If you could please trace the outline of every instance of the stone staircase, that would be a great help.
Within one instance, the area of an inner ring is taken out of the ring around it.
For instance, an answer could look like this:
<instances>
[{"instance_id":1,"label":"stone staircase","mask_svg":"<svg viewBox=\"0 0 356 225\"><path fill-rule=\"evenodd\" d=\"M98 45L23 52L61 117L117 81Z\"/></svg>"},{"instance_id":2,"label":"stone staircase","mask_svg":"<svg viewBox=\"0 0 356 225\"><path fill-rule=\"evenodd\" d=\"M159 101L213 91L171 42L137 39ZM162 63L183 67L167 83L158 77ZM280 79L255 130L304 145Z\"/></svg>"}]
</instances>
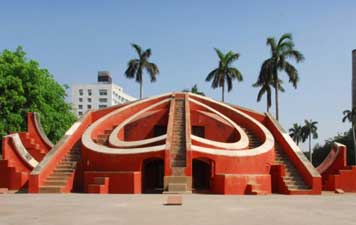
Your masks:
<instances>
[{"instance_id":1,"label":"stone staircase","mask_svg":"<svg viewBox=\"0 0 356 225\"><path fill-rule=\"evenodd\" d=\"M46 179L44 183L40 188L39 192L42 193L56 193L69 192L65 190L65 189L68 184L73 181L75 171L77 162L80 161L81 155L81 145L80 140L79 142L75 144L71 150L67 154L59 163L55 169L53 171Z\"/></svg>"},{"instance_id":2,"label":"stone staircase","mask_svg":"<svg viewBox=\"0 0 356 225\"><path fill-rule=\"evenodd\" d=\"M111 129L108 129L104 130L104 132L98 135L96 139L94 139L94 142L98 144L104 145L108 145L109 137L113 130L116 126L112 126Z\"/></svg>"},{"instance_id":3,"label":"stone staircase","mask_svg":"<svg viewBox=\"0 0 356 225\"><path fill-rule=\"evenodd\" d=\"M23 171L19 168L16 165L13 160L7 160L1 159L0 162L0 170L3 171L7 171L7 172L10 176L14 178L10 183L7 183L5 179L2 179L2 177L0 177L0 187L6 187L12 189L19 189L23 188L27 181L29 176L29 172Z\"/></svg>"},{"instance_id":4,"label":"stone staircase","mask_svg":"<svg viewBox=\"0 0 356 225\"><path fill-rule=\"evenodd\" d=\"M254 133L250 130L246 128L242 128L245 132L249 139L249 149L252 149L258 147L258 146L262 144L261 143L260 141Z\"/></svg>"},{"instance_id":5,"label":"stone staircase","mask_svg":"<svg viewBox=\"0 0 356 225\"><path fill-rule=\"evenodd\" d=\"M286 155L281 149L281 147L277 144L276 143L275 159L275 163L277 164L281 164L285 166L285 175L283 178L283 180L289 192L296 192L310 191L310 187L305 183L302 177L299 173L296 168L289 159Z\"/></svg>"},{"instance_id":6,"label":"stone staircase","mask_svg":"<svg viewBox=\"0 0 356 225\"><path fill-rule=\"evenodd\" d=\"M40 144L36 143L36 141L35 139L31 137L29 133L26 133L23 137L24 137L24 141L23 139L22 141L24 145L24 146L29 152L37 161L41 161L47 153L48 152L44 149L41 149Z\"/></svg>"},{"instance_id":7,"label":"stone staircase","mask_svg":"<svg viewBox=\"0 0 356 225\"><path fill-rule=\"evenodd\" d=\"M186 164L186 153L185 122L184 103L185 105L184 99L176 99L175 103L175 112L174 119L173 136L171 152L173 175L183 175Z\"/></svg>"},{"instance_id":8,"label":"stone staircase","mask_svg":"<svg viewBox=\"0 0 356 225\"><path fill-rule=\"evenodd\" d=\"M109 177L94 177L93 183L88 185L88 193L106 194L110 193L109 192Z\"/></svg>"},{"instance_id":9,"label":"stone staircase","mask_svg":"<svg viewBox=\"0 0 356 225\"><path fill-rule=\"evenodd\" d=\"M172 146L170 150L171 152L171 160L172 176L166 176L164 179L164 186L165 193L191 193L191 177L185 176L186 160L186 151L185 114L185 102L184 98L175 98L175 108L174 117Z\"/></svg>"}]
</instances>

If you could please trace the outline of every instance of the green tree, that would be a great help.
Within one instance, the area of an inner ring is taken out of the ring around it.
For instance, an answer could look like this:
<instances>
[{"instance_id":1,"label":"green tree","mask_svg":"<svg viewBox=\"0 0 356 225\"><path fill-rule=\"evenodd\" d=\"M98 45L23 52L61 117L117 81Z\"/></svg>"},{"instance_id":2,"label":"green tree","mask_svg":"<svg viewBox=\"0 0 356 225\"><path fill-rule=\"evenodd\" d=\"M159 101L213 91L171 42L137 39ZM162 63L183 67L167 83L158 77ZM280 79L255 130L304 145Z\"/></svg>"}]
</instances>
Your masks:
<instances>
[{"instance_id":1,"label":"green tree","mask_svg":"<svg viewBox=\"0 0 356 225\"><path fill-rule=\"evenodd\" d=\"M256 87L260 87L260 89L257 96L257 102L260 102L264 94L266 94L266 104L267 112L269 112L269 110L272 104L272 88L274 88L275 84L275 83L273 80L273 76L272 76L268 74L263 74L259 76L257 81L252 86L258 88ZM284 81L280 80L278 82L278 87L279 91L284 92L285 90L282 85Z\"/></svg>"},{"instance_id":2,"label":"green tree","mask_svg":"<svg viewBox=\"0 0 356 225\"><path fill-rule=\"evenodd\" d=\"M337 142L343 144L347 146L347 165L351 165L355 164L355 154L354 156L355 151L354 150L352 129L347 130L349 131L339 134L338 133L335 137L327 139L323 145L318 145L314 146L313 151L313 164L314 166L318 166L326 157L329 153L333 146L334 142Z\"/></svg>"},{"instance_id":3,"label":"green tree","mask_svg":"<svg viewBox=\"0 0 356 225\"><path fill-rule=\"evenodd\" d=\"M316 139L318 138L317 127L318 122L316 121L308 120L310 121L306 120L305 119L305 123L303 127L302 128L302 135L303 143L307 138L309 141L309 159L311 163L312 161L312 155L311 138Z\"/></svg>"},{"instance_id":4,"label":"green tree","mask_svg":"<svg viewBox=\"0 0 356 225\"><path fill-rule=\"evenodd\" d=\"M343 111L344 118L343 116L342 122L346 122L346 120L350 122L351 123L352 131L352 136L354 151L355 151L356 151L356 140L355 133L356 115L356 107L355 107L351 110L347 110ZM353 153L355 158L356 156L356 152ZM355 165L356 163L356 158L354 159ZM348 149L351 150L351 148Z\"/></svg>"},{"instance_id":5,"label":"green tree","mask_svg":"<svg viewBox=\"0 0 356 225\"><path fill-rule=\"evenodd\" d=\"M302 126L297 123L294 123L292 128L289 129L289 134L292 138L297 144L298 146L300 142L303 141L302 130Z\"/></svg>"},{"instance_id":6,"label":"green tree","mask_svg":"<svg viewBox=\"0 0 356 225\"><path fill-rule=\"evenodd\" d=\"M156 64L149 62L148 60L151 55L151 49L147 49L143 52L140 46L136 44L131 44L132 46L136 51L139 57L135 59L131 59L128 63L127 70L126 68L125 74L127 78L131 79L135 78L138 83L140 83L140 99L144 98L143 97L143 79L142 75L144 69L147 71L150 76L151 82L155 82L157 78L156 78L159 73L159 70Z\"/></svg>"},{"instance_id":7,"label":"green tree","mask_svg":"<svg viewBox=\"0 0 356 225\"><path fill-rule=\"evenodd\" d=\"M197 84L195 84L190 90L188 89L184 89L183 92L190 92L194 94L205 96L205 94L203 92L199 91Z\"/></svg>"},{"instance_id":8,"label":"green tree","mask_svg":"<svg viewBox=\"0 0 356 225\"><path fill-rule=\"evenodd\" d=\"M217 68L210 72L206 78L206 81L212 81L211 87L214 89L218 87L222 87L222 102L224 102L224 98L225 82L227 83L228 92L230 92L231 91L233 86L232 82L235 78L238 81L242 81L243 77L240 71L236 68L231 66L233 62L237 61L240 55L231 51L230 50L227 54L223 54L219 49L215 48L215 50L219 58L219 64Z\"/></svg>"},{"instance_id":9,"label":"green tree","mask_svg":"<svg viewBox=\"0 0 356 225\"><path fill-rule=\"evenodd\" d=\"M26 58L26 54L20 46L15 51L5 50L0 54L0 135L1 137L11 132L17 132L26 130L27 112L38 112L45 131L48 137L54 142L58 140L77 118L71 111L70 105L65 102L66 93L64 87L59 84L54 80L52 75L46 69L40 68L38 62Z\"/></svg>"},{"instance_id":10,"label":"green tree","mask_svg":"<svg viewBox=\"0 0 356 225\"><path fill-rule=\"evenodd\" d=\"M269 37L267 40L267 44L271 49L271 57L265 60L262 65L260 72L260 76L265 76L267 77L272 76L275 83L274 87L275 91L276 120L279 120L279 110L278 91L279 71L285 71L289 78L289 83L290 81L293 85L295 89L299 80L298 71L291 63L287 61L289 58L294 59L298 62L304 61L304 56L299 51L294 48L294 43L291 34L283 34L278 41L278 43L274 37Z\"/></svg>"}]
</instances>

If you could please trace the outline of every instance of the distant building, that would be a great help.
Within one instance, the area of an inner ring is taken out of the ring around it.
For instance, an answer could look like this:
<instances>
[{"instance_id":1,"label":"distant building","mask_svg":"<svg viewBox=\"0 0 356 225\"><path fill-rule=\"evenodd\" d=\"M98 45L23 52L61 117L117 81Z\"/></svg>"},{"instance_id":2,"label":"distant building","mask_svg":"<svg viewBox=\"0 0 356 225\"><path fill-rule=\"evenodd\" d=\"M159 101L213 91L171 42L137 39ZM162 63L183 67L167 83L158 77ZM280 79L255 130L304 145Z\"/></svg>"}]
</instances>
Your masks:
<instances>
[{"instance_id":1,"label":"distant building","mask_svg":"<svg viewBox=\"0 0 356 225\"><path fill-rule=\"evenodd\" d=\"M123 88L113 83L112 82L112 78L110 72L106 71L99 71L98 74L97 83L91 84L84 84L72 85L71 88L72 93L71 96L71 102L75 111L76 115L80 116L84 114L88 110L105 108L111 106L124 103L130 101L136 100L137 99L123 92Z\"/></svg>"}]
</instances>

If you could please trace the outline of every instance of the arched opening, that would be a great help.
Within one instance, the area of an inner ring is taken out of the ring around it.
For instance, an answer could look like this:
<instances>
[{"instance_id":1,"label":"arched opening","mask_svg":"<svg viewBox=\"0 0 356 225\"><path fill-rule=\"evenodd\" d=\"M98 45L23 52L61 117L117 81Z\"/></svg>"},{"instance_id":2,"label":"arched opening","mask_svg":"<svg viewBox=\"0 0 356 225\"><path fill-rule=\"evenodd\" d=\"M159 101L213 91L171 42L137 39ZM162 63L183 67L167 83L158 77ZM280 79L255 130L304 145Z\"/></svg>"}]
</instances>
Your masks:
<instances>
[{"instance_id":1,"label":"arched opening","mask_svg":"<svg viewBox=\"0 0 356 225\"><path fill-rule=\"evenodd\" d=\"M193 189L196 191L209 191L211 186L212 168L211 161L202 159L193 159Z\"/></svg>"},{"instance_id":2,"label":"arched opening","mask_svg":"<svg viewBox=\"0 0 356 225\"><path fill-rule=\"evenodd\" d=\"M161 159L147 159L149 160L144 160L143 164L142 173L142 193L162 193L163 189L164 168L164 161Z\"/></svg>"}]
</instances>

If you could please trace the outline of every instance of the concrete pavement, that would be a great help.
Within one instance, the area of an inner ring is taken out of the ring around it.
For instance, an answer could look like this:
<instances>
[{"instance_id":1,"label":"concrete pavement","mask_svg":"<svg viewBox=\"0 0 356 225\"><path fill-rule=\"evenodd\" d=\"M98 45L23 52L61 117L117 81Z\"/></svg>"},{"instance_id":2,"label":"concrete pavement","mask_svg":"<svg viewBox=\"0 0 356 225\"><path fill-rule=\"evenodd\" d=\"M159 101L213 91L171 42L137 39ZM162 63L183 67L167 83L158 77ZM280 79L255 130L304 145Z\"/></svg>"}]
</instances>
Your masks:
<instances>
[{"instance_id":1,"label":"concrete pavement","mask_svg":"<svg viewBox=\"0 0 356 225\"><path fill-rule=\"evenodd\" d=\"M5 194L0 196L0 225L20 225L27 224L60 225L81 224L85 225L122 224L137 224L141 225L166 224L172 225L177 224L193 225L202 224L206 225L219 224L254 224L259 225L263 224L284 225L288 224L297 225L311 224L336 225L356 224L356 194L350 194L338 195L332 194L317 196L288 196L282 195L250 196L194 195L183 195L183 206L163 206L167 195L103 195L81 194Z\"/></svg>"}]
</instances>

